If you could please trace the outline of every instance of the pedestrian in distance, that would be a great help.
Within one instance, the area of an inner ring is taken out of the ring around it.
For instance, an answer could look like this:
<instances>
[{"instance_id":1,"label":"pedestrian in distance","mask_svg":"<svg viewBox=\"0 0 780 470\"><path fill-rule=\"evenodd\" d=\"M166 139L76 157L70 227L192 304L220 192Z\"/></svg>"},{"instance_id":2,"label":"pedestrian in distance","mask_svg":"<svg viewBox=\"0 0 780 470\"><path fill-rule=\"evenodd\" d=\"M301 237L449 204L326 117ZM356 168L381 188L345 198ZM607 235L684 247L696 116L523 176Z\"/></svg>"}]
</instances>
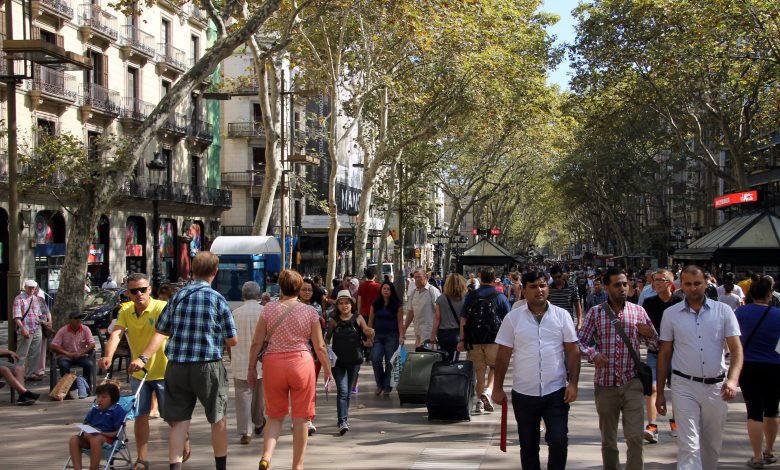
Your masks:
<instances>
[{"instance_id":1,"label":"pedestrian in distance","mask_svg":"<svg viewBox=\"0 0 780 470\"><path fill-rule=\"evenodd\" d=\"M568 416L570 405L577 397L577 387L580 370L580 354L578 338L570 314L565 310L551 304L547 301L549 289L544 272L532 271L523 274L522 281L526 304L510 312L503 320L496 339L499 348L496 359L495 374L495 387L491 396L496 403L502 403L506 398L503 388L503 383L511 357L514 365L511 396L520 442L521 466L523 470L540 470L539 448L540 430L539 423L542 418L546 424L545 438L548 448L548 470L562 470L566 468L568 440Z\"/></svg>"},{"instance_id":2,"label":"pedestrian in distance","mask_svg":"<svg viewBox=\"0 0 780 470\"><path fill-rule=\"evenodd\" d=\"M552 282L549 286L549 300L552 304L565 309L569 312L572 317L575 327L579 330L582 323L582 307L576 286L569 284L566 280L562 268L556 265L550 269L550 275Z\"/></svg>"},{"instance_id":3,"label":"pedestrian in distance","mask_svg":"<svg viewBox=\"0 0 780 470\"><path fill-rule=\"evenodd\" d=\"M365 336L367 341L373 341L375 331L368 326L362 316L358 315L355 303L349 291L343 290L338 293L336 306L337 310L335 316L329 320L326 342L331 342L332 349L337 358L332 370L337 389L337 424L340 435L344 435L349 429L348 414L351 389L358 375L363 359L362 349L364 342L361 335Z\"/></svg>"},{"instance_id":4,"label":"pedestrian in distance","mask_svg":"<svg viewBox=\"0 0 780 470\"><path fill-rule=\"evenodd\" d=\"M372 362L376 387L375 395L383 394L388 397L392 389L390 385L392 366L390 361L400 344L400 332L403 328L403 304L398 296L393 283L386 279L380 286L380 294L371 307L369 315L368 326L375 331L372 350Z\"/></svg>"},{"instance_id":5,"label":"pedestrian in distance","mask_svg":"<svg viewBox=\"0 0 780 470\"><path fill-rule=\"evenodd\" d=\"M324 337L327 326L327 320L321 304L315 300L316 288L314 281L312 279L304 277L302 286L299 291L299 301L314 308L318 315L323 336ZM319 375L322 368L315 352L313 342L310 340L310 345L315 367L315 383L318 381ZM315 416L310 416L307 421L308 432L309 436L313 435L317 430L313 421ZM316 407L316 393L313 398Z\"/></svg>"},{"instance_id":6,"label":"pedestrian in distance","mask_svg":"<svg viewBox=\"0 0 780 470\"><path fill-rule=\"evenodd\" d=\"M201 403L211 427L212 446L217 470L225 470L227 466L227 422L226 417L229 385L227 371L222 361L223 347L232 347L238 344L236 328L231 311L224 297L209 286L217 275L219 258L209 251L201 251L192 260L192 282L178 292L168 303L156 322L156 332L143 352L128 366L128 372L132 373L142 369L165 342L165 355L168 359L164 377L164 406L162 416L171 426L168 449L170 469L177 470L181 468L185 443L196 401Z\"/></svg>"},{"instance_id":7,"label":"pedestrian in distance","mask_svg":"<svg viewBox=\"0 0 780 470\"><path fill-rule=\"evenodd\" d=\"M606 287L609 300L592 308L586 315L579 336L581 353L595 365L595 400L602 440L601 449L604 470L617 470L621 469L617 441L617 428L622 413L623 432L627 447L625 470L641 470L643 466L643 447L644 399L642 382L637 376L636 368L628 345L623 342L618 333L615 324L620 326L630 341L630 347L639 352L641 342L652 348L656 347L657 335L650 319L643 308L627 301L628 279L624 271L610 266L603 275L603 283Z\"/></svg>"},{"instance_id":8,"label":"pedestrian in distance","mask_svg":"<svg viewBox=\"0 0 780 470\"><path fill-rule=\"evenodd\" d=\"M48 318L49 312L46 303L36 293L38 286L37 282L31 279L26 279L23 285L23 289L13 300L13 320L16 325L16 333L18 342L16 352L19 358L19 366L23 367L25 372L25 379L33 381L40 381L43 377L36 374L42 339L42 329L41 325L42 319Z\"/></svg>"},{"instance_id":9,"label":"pedestrian in distance","mask_svg":"<svg viewBox=\"0 0 780 470\"><path fill-rule=\"evenodd\" d=\"M780 339L780 309L771 305L774 280L769 276L762 276L752 284L750 293L753 303L738 308L735 313L742 334L741 341L744 353L744 362L739 379L739 383L747 410L747 429L753 455L747 462L747 467L760 469L778 460L773 448L778 428L778 405L780 401L780 355L777 350Z\"/></svg>"},{"instance_id":10,"label":"pedestrian in distance","mask_svg":"<svg viewBox=\"0 0 780 470\"><path fill-rule=\"evenodd\" d=\"M739 325L733 311L728 305L709 299L705 296L706 282L702 269L694 265L689 265L682 270L680 279L681 287L685 294L685 300L666 309L661 322L660 345L658 358L656 407L659 414L666 415L667 409L664 388L670 364L672 375L671 396L678 428L678 458L677 469L682 470L707 470L717 468L727 412L727 401L734 399L743 359ZM726 367L724 343L730 353L730 367Z\"/></svg>"},{"instance_id":11,"label":"pedestrian in distance","mask_svg":"<svg viewBox=\"0 0 780 470\"><path fill-rule=\"evenodd\" d=\"M426 340L430 338L435 314L435 303L440 294L439 290L427 282L426 271L422 268L417 268L413 273L413 287L408 294L407 309L407 314L401 334L401 338L405 337L407 328L414 322L415 343L415 347L419 346Z\"/></svg>"},{"instance_id":12,"label":"pedestrian in distance","mask_svg":"<svg viewBox=\"0 0 780 470\"><path fill-rule=\"evenodd\" d=\"M259 470L269 469L285 416L291 414L293 426L293 447L292 470L302 470L309 432L307 420L316 414L314 398L316 383L313 360L311 356L310 341L321 365L326 383L332 376L330 364L318 314L314 308L299 301L300 290L304 283L302 277L294 270L284 270L279 274L280 299L267 304L256 326L249 357L247 376L249 385L254 387L257 380L256 370L259 352L265 347L263 359L263 389L268 420L264 430L263 452L259 464Z\"/></svg>"}]
</instances>

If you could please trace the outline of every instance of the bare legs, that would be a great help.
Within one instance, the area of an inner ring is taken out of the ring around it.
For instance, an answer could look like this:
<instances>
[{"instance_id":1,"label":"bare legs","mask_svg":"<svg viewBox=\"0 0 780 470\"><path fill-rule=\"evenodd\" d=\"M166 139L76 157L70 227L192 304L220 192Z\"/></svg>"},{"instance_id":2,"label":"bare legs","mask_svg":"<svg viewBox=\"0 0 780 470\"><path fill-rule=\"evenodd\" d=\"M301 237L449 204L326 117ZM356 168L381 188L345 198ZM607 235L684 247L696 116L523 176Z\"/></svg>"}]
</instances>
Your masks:
<instances>
[{"instance_id":1,"label":"bare legs","mask_svg":"<svg viewBox=\"0 0 780 470\"><path fill-rule=\"evenodd\" d=\"M293 418L293 453L292 470L303 470L304 457L308 439L308 431L307 418ZM266 460L271 461L281 430L283 418L273 418L269 417L264 432L263 456Z\"/></svg>"}]
</instances>

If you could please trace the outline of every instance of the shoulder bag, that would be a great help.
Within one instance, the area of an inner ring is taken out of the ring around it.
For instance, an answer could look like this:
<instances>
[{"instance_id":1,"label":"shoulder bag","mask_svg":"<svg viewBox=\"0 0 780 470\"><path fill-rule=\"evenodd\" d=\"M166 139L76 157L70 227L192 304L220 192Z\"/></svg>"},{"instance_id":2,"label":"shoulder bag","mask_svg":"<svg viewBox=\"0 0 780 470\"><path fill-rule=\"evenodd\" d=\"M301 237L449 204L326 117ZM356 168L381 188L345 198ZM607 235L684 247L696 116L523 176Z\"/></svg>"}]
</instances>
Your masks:
<instances>
[{"instance_id":1,"label":"shoulder bag","mask_svg":"<svg viewBox=\"0 0 780 470\"><path fill-rule=\"evenodd\" d=\"M271 337L277 328L284 320L289 314L294 306L298 305L298 301L286 307L286 311L282 314L268 331L266 335L261 348L259 352L257 357L258 361L262 363L265 354L269 345L269 341Z\"/></svg>"},{"instance_id":2,"label":"shoulder bag","mask_svg":"<svg viewBox=\"0 0 780 470\"><path fill-rule=\"evenodd\" d=\"M748 346L751 342L755 334L758 330L761 325L771 309L772 305L768 305L758 322L751 332L751 333L745 342L743 349L747 349Z\"/></svg>"},{"instance_id":3,"label":"shoulder bag","mask_svg":"<svg viewBox=\"0 0 780 470\"><path fill-rule=\"evenodd\" d=\"M640 358L619 322L618 318L609 306L607 302L602 304L602 308L606 311L615 330L628 349L635 364L635 368L637 375L641 382L643 387L643 392L645 396L652 396L652 369L647 364L642 362Z\"/></svg>"}]
</instances>

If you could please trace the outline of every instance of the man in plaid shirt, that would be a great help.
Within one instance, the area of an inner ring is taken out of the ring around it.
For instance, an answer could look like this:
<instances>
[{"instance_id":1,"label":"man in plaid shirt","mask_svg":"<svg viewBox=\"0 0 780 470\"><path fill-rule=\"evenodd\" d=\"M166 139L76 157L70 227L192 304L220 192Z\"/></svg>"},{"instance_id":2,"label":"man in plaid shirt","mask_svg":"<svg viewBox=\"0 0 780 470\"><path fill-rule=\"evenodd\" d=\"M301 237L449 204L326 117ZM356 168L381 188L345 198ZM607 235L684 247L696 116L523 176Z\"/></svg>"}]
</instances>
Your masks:
<instances>
[{"instance_id":1,"label":"man in plaid shirt","mask_svg":"<svg viewBox=\"0 0 780 470\"><path fill-rule=\"evenodd\" d=\"M610 308L620 322L635 351L639 352L640 341L657 349L657 333L649 317L643 308L627 301L628 281L624 271L614 267L607 270L603 278L608 297L608 302L594 306L588 311L579 335L581 353L595 364L595 399L602 439L602 460L604 470L620 470L617 442L617 429L621 411L623 415L623 434L628 447L625 470L641 470L643 466L643 446L644 404L643 387L636 375L635 365L628 348L619 337L606 310ZM588 346L595 340L595 347Z\"/></svg>"}]
</instances>

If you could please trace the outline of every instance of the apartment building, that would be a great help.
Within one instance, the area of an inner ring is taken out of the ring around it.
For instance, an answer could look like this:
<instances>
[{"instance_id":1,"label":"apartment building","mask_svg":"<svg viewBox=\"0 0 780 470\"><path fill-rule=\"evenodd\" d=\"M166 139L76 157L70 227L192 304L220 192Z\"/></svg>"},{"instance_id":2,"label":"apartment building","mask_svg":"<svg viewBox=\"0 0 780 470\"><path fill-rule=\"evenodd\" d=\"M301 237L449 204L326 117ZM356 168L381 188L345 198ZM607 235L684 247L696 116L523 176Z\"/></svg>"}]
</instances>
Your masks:
<instances>
[{"instance_id":1,"label":"apartment building","mask_svg":"<svg viewBox=\"0 0 780 470\"><path fill-rule=\"evenodd\" d=\"M127 15L115 10L104 0L79 3L75 0L31 0L28 17L20 2L13 2L14 39L40 39L86 57L92 67L85 71L61 71L41 65L32 65L32 75L10 90L4 81L0 90L0 111L5 121L7 114L7 94L16 92L18 139L21 147L25 143L34 148L39 135L68 132L79 137L90 150L101 135L131 136L180 77L193 65L213 40L205 14L189 3L180 7L164 0L151 7L142 4ZM90 250L88 271L96 285L101 283L110 275L119 282L129 272L151 272L153 229L159 232L163 282L189 278L189 261L199 250L206 249L219 230L219 215L231 206L230 192L220 188L219 135L219 108L201 97L210 82L206 81L198 86L149 142L145 142L144 157L139 161L133 178L98 223ZM68 210L45 191L27 191L19 195L21 223L19 260L22 278L34 278L49 294L55 294L59 286L59 273L64 257L69 218ZM0 245L2 253L0 268L0 295L5 296L9 216L7 209L7 151L3 145L0 161ZM156 199L159 205L160 227L153 227L153 203ZM55 186L79 183L55 177L47 183ZM156 158L165 167L154 172L146 165ZM12 37L3 29L0 41ZM65 205L77 205L79 201L65 201Z\"/></svg>"}]
</instances>

